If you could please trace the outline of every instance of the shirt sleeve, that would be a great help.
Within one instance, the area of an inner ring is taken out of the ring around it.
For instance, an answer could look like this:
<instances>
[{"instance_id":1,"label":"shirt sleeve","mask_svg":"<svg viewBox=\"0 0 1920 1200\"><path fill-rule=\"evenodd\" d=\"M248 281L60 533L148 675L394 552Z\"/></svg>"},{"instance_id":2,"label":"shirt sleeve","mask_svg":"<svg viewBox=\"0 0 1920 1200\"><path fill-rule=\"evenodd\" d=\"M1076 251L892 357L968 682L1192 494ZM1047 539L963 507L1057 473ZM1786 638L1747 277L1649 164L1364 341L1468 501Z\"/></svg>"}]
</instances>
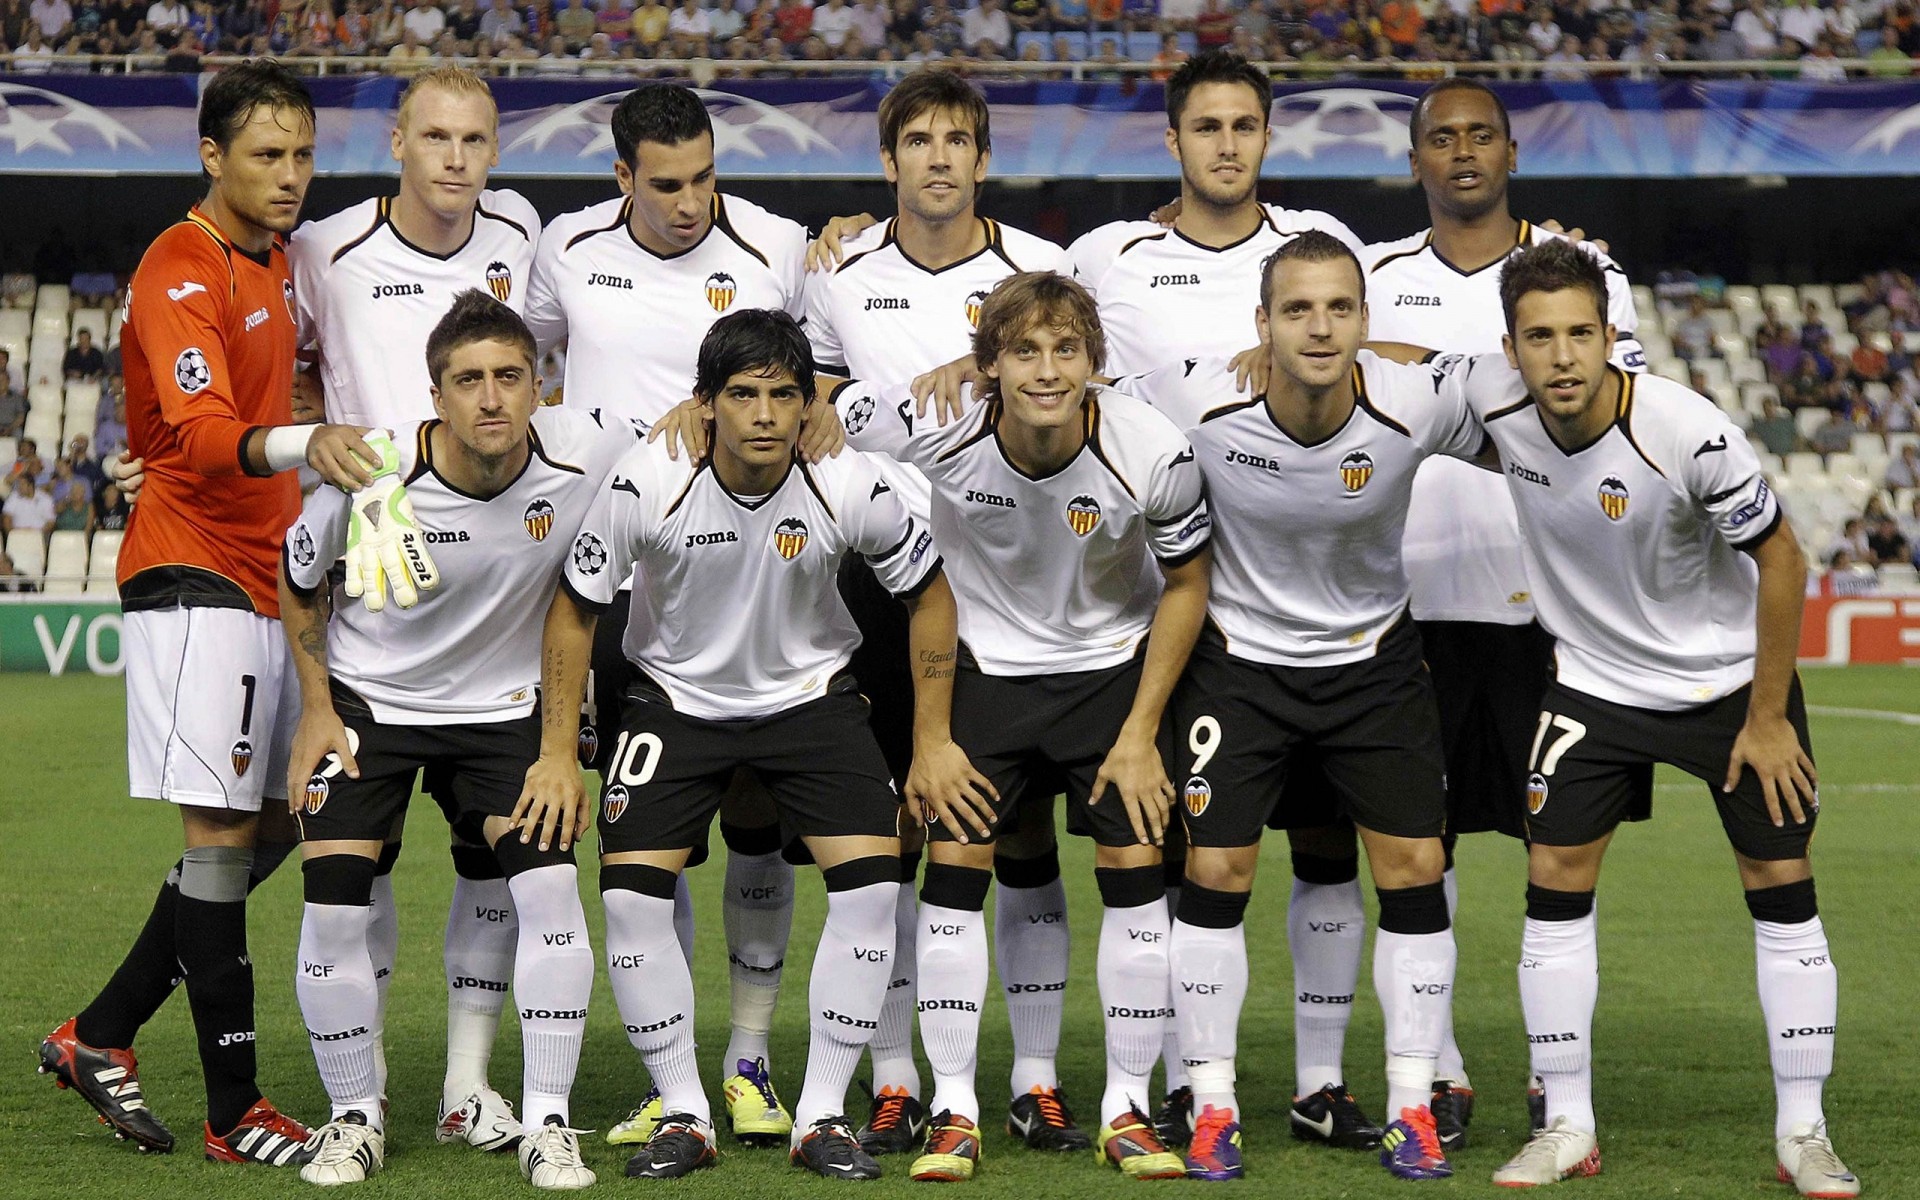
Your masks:
<instances>
[{"instance_id":1,"label":"shirt sleeve","mask_svg":"<svg viewBox=\"0 0 1920 1200\"><path fill-rule=\"evenodd\" d=\"M1648 369L1645 349L1637 337L1638 316L1627 275L1617 266L1607 263L1605 276L1608 288L1608 321L1615 327L1616 335L1611 361L1625 370L1638 373Z\"/></svg>"},{"instance_id":2,"label":"shirt sleeve","mask_svg":"<svg viewBox=\"0 0 1920 1200\"><path fill-rule=\"evenodd\" d=\"M1212 380L1225 365L1221 360L1187 358L1142 373L1115 378L1111 386L1114 391L1137 398L1155 408L1183 431L1199 423L1204 405L1196 380Z\"/></svg>"},{"instance_id":3,"label":"shirt sleeve","mask_svg":"<svg viewBox=\"0 0 1920 1200\"><path fill-rule=\"evenodd\" d=\"M785 299L785 311L804 326L808 320L807 299L807 274L805 261L808 238L805 227L796 223L792 228L784 254L777 262L776 268L781 276Z\"/></svg>"},{"instance_id":4,"label":"shirt sleeve","mask_svg":"<svg viewBox=\"0 0 1920 1200\"><path fill-rule=\"evenodd\" d=\"M331 485L322 485L307 497L299 517L286 534L282 552L283 573L292 589L302 595L310 595L323 584L334 563L345 553L350 507L349 497Z\"/></svg>"},{"instance_id":5,"label":"shirt sleeve","mask_svg":"<svg viewBox=\"0 0 1920 1200\"><path fill-rule=\"evenodd\" d=\"M637 453L631 453L617 464L590 504L568 554L561 583L581 606L599 614L614 604L622 585L631 575L650 525L648 487L637 476L637 468L644 466Z\"/></svg>"},{"instance_id":6,"label":"shirt sleeve","mask_svg":"<svg viewBox=\"0 0 1920 1200\"><path fill-rule=\"evenodd\" d=\"M916 595L928 585L940 565L940 557L934 550L932 533L927 526L912 517L903 498L868 463L855 463L844 510L848 514L847 527L850 547L863 556L874 571L876 578L891 594L904 598Z\"/></svg>"},{"instance_id":7,"label":"shirt sleeve","mask_svg":"<svg viewBox=\"0 0 1920 1200\"><path fill-rule=\"evenodd\" d=\"M567 337L567 319L558 289L559 259L562 248L561 237L543 234L537 245L530 275L523 318L534 336L541 356Z\"/></svg>"},{"instance_id":8,"label":"shirt sleeve","mask_svg":"<svg viewBox=\"0 0 1920 1200\"><path fill-rule=\"evenodd\" d=\"M830 317L830 287L832 276L830 271L819 271L808 275L804 285L806 314L804 325L810 344L817 372L847 375L846 356Z\"/></svg>"},{"instance_id":9,"label":"shirt sleeve","mask_svg":"<svg viewBox=\"0 0 1920 1200\"><path fill-rule=\"evenodd\" d=\"M904 461L916 418L914 401L908 388L883 389L873 384L858 380L849 380L835 388L830 397L846 430L849 445L857 451L882 454Z\"/></svg>"},{"instance_id":10,"label":"shirt sleeve","mask_svg":"<svg viewBox=\"0 0 1920 1200\"><path fill-rule=\"evenodd\" d=\"M128 322L133 325L159 400L162 419L174 430L191 470L207 478L248 473L241 449L253 427L239 418L226 346L227 311L232 285L230 269L211 240L196 230L174 242L177 252L151 257L161 261L144 263L130 290Z\"/></svg>"},{"instance_id":11,"label":"shirt sleeve","mask_svg":"<svg viewBox=\"0 0 1920 1200\"><path fill-rule=\"evenodd\" d=\"M1687 489L1725 539L1736 548L1750 548L1767 539L1778 526L1784 515L1780 502L1764 478L1758 456L1744 435L1715 411L1716 420L1703 421L1686 439L1696 444L1682 447L1681 475Z\"/></svg>"},{"instance_id":12,"label":"shirt sleeve","mask_svg":"<svg viewBox=\"0 0 1920 1200\"><path fill-rule=\"evenodd\" d=\"M297 230L288 244L287 251L294 290L297 346L303 352L316 348L321 340L325 319L325 292L323 280L324 249L318 245L312 222Z\"/></svg>"},{"instance_id":13,"label":"shirt sleeve","mask_svg":"<svg viewBox=\"0 0 1920 1200\"><path fill-rule=\"evenodd\" d=\"M1474 360L1469 356L1456 354L1435 355L1413 370L1424 373L1437 398L1438 403L1428 406L1432 414L1430 453L1447 455L1471 461L1478 458L1487 445L1488 434L1466 398L1466 381Z\"/></svg>"},{"instance_id":14,"label":"shirt sleeve","mask_svg":"<svg viewBox=\"0 0 1920 1200\"><path fill-rule=\"evenodd\" d=\"M1183 565L1205 548L1211 537L1211 519L1206 499L1204 479L1191 446L1184 437L1178 437L1176 446L1155 465L1144 501L1150 548L1165 567Z\"/></svg>"}]
</instances>

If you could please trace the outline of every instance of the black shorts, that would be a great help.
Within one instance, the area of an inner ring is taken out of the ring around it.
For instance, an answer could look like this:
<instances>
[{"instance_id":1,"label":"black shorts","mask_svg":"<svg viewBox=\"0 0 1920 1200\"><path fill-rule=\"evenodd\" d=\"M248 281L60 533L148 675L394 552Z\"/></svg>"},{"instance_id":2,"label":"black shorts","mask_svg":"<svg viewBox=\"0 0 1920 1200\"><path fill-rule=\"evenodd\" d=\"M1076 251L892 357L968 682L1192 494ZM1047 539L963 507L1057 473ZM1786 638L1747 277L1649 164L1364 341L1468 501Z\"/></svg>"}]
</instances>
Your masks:
<instances>
[{"instance_id":1,"label":"black shorts","mask_svg":"<svg viewBox=\"0 0 1920 1200\"><path fill-rule=\"evenodd\" d=\"M1730 755L1746 716L1750 686L1742 688L1710 704L1681 711L1653 711L1605 701L1555 682L1549 687L1537 720L1529 766L1526 825L1531 842L1553 846L1579 846L1598 840L1634 814L1650 812L1654 763L1668 763L1704 781L1732 846L1755 860L1792 860L1806 856L1816 819L1810 812L1806 824L1775 827L1767 815L1763 790L1754 771L1745 770L1732 793L1721 791ZM1789 694L1787 715L1808 755L1812 753L1801 686L1796 675Z\"/></svg>"},{"instance_id":2,"label":"black shorts","mask_svg":"<svg viewBox=\"0 0 1920 1200\"><path fill-rule=\"evenodd\" d=\"M1107 846L1139 845L1120 799L1111 789L1099 805L1088 805L1093 782L1132 707L1141 674L1141 658L1107 669L1036 676L990 676L980 671L963 647L955 680L952 722L953 740L966 751L975 769L990 779L1000 795L992 830L997 835L1023 806L1051 818L1051 797L1064 789L1068 804L1067 831ZM928 831L929 840L953 840L945 825L936 822Z\"/></svg>"},{"instance_id":3,"label":"black shorts","mask_svg":"<svg viewBox=\"0 0 1920 1200\"><path fill-rule=\"evenodd\" d=\"M1309 668L1268 665L1230 656L1216 634L1202 635L1171 704L1174 778L1190 844L1236 848L1258 842L1262 828L1277 817L1282 828L1323 826L1339 815L1375 832L1404 838L1439 837L1445 830L1444 770L1431 680L1422 660L1419 635L1408 621L1384 634L1375 657L1347 665ZM1325 788L1299 788L1289 777L1302 756L1319 769ZM1282 807L1297 797L1307 804L1304 813L1286 813Z\"/></svg>"},{"instance_id":4,"label":"black shorts","mask_svg":"<svg viewBox=\"0 0 1920 1200\"><path fill-rule=\"evenodd\" d=\"M868 704L857 694L850 676L838 677L824 697L769 716L735 721L707 720L674 712L661 691L637 669L623 705L620 732L610 750L598 817L602 853L705 848L709 827L738 768L752 768L774 798L784 837L897 836L900 804L883 757L868 725Z\"/></svg>"},{"instance_id":5,"label":"black shorts","mask_svg":"<svg viewBox=\"0 0 1920 1200\"><path fill-rule=\"evenodd\" d=\"M416 777L424 771L435 787L433 797L457 833L467 842L485 846L483 827L487 816L511 816L523 790L527 771L539 755L540 714L501 722L476 724L402 725L378 723L360 696L335 681L332 686L334 708L357 745L354 752L360 778L350 777L329 759L309 781L298 817L303 841L336 840L385 840L412 796Z\"/></svg>"},{"instance_id":6,"label":"black shorts","mask_svg":"<svg viewBox=\"0 0 1920 1200\"><path fill-rule=\"evenodd\" d=\"M1447 775L1449 831L1456 834L1489 831L1524 838L1527 759L1543 697L1551 677L1553 640L1536 622L1519 625L1460 622L1422 622L1418 625L1436 696Z\"/></svg>"},{"instance_id":7,"label":"black shorts","mask_svg":"<svg viewBox=\"0 0 1920 1200\"><path fill-rule=\"evenodd\" d=\"M863 637L848 666L871 705L871 728L895 780L904 783L910 770L913 745L914 697L909 644L909 618L906 606L882 586L864 558L850 554L842 560L838 578L839 591Z\"/></svg>"},{"instance_id":8,"label":"black shorts","mask_svg":"<svg viewBox=\"0 0 1920 1200\"><path fill-rule=\"evenodd\" d=\"M581 766L605 774L607 758L619 734L623 698L632 679L634 667L623 651L623 644L631 613L631 592L623 590L616 594L615 602L601 613L595 628L586 701L587 709L582 713L579 749Z\"/></svg>"}]
</instances>

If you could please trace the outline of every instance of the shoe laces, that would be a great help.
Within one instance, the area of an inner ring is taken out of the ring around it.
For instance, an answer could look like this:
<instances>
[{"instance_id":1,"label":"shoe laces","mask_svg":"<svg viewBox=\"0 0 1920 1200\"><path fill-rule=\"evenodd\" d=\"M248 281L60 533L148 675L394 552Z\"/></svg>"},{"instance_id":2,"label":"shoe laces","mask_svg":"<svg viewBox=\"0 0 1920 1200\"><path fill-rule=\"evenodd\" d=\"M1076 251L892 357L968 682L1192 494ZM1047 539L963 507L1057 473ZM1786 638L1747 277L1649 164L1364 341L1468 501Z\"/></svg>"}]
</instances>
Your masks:
<instances>
[{"instance_id":1,"label":"shoe laces","mask_svg":"<svg viewBox=\"0 0 1920 1200\"><path fill-rule=\"evenodd\" d=\"M774 1092L769 1073L764 1058L756 1058L742 1074L759 1094L765 1107L769 1110L777 1109L780 1103Z\"/></svg>"},{"instance_id":2,"label":"shoe laces","mask_svg":"<svg viewBox=\"0 0 1920 1200\"><path fill-rule=\"evenodd\" d=\"M1833 1148L1827 1132L1827 1123L1823 1119L1804 1134L1790 1135L1786 1140L1798 1150L1799 1164L1802 1169L1809 1167L1824 1173L1840 1175L1849 1173Z\"/></svg>"},{"instance_id":3,"label":"shoe laces","mask_svg":"<svg viewBox=\"0 0 1920 1200\"><path fill-rule=\"evenodd\" d=\"M1042 1088L1037 1086L1030 1089L1029 1094L1036 1100L1041 1118L1047 1124L1055 1128L1069 1128L1073 1122L1057 1089Z\"/></svg>"},{"instance_id":4,"label":"shoe laces","mask_svg":"<svg viewBox=\"0 0 1920 1200\"><path fill-rule=\"evenodd\" d=\"M888 1132L898 1127L905 1118L906 1101L911 1098L904 1087L882 1087L877 1095L873 1095L874 1105L868 1127L875 1132Z\"/></svg>"},{"instance_id":5,"label":"shoe laces","mask_svg":"<svg viewBox=\"0 0 1920 1200\"><path fill-rule=\"evenodd\" d=\"M532 1135L532 1140L543 1157L552 1165L564 1168L583 1167L578 1140L579 1136L593 1131L574 1128L555 1123L550 1123L539 1126Z\"/></svg>"},{"instance_id":6,"label":"shoe laces","mask_svg":"<svg viewBox=\"0 0 1920 1200\"><path fill-rule=\"evenodd\" d=\"M1197 1157L1211 1156L1216 1152L1219 1142L1226 1134L1234 1119L1234 1110L1217 1108L1207 1104L1195 1123L1192 1144L1192 1152Z\"/></svg>"},{"instance_id":7,"label":"shoe laces","mask_svg":"<svg viewBox=\"0 0 1920 1200\"><path fill-rule=\"evenodd\" d=\"M1115 1133L1125 1142L1131 1143L1140 1154L1159 1154L1167 1151L1155 1125L1135 1106L1119 1119L1115 1126Z\"/></svg>"},{"instance_id":8,"label":"shoe laces","mask_svg":"<svg viewBox=\"0 0 1920 1200\"><path fill-rule=\"evenodd\" d=\"M1534 1135L1521 1150L1519 1159L1546 1157L1556 1162L1563 1144L1576 1141L1582 1132L1569 1124L1563 1116L1547 1128Z\"/></svg>"},{"instance_id":9,"label":"shoe laces","mask_svg":"<svg viewBox=\"0 0 1920 1200\"><path fill-rule=\"evenodd\" d=\"M310 1140L314 1134L299 1122L268 1105L266 1111L236 1127L235 1133L245 1127L261 1128L297 1142Z\"/></svg>"},{"instance_id":10,"label":"shoe laces","mask_svg":"<svg viewBox=\"0 0 1920 1200\"><path fill-rule=\"evenodd\" d=\"M1423 1156L1430 1160L1444 1160L1444 1152L1439 1141L1436 1124L1429 1110L1412 1108L1402 1108L1400 1116L1402 1121L1413 1134L1416 1145Z\"/></svg>"},{"instance_id":11,"label":"shoe laces","mask_svg":"<svg viewBox=\"0 0 1920 1200\"><path fill-rule=\"evenodd\" d=\"M960 1125L951 1113L943 1113L928 1142L927 1149L928 1154L957 1154L970 1142L978 1143L978 1132L973 1127Z\"/></svg>"},{"instance_id":12,"label":"shoe laces","mask_svg":"<svg viewBox=\"0 0 1920 1200\"><path fill-rule=\"evenodd\" d=\"M351 1160L362 1139L350 1139L346 1131L350 1126L365 1130L367 1126L336 1120L329 1123L314 1133L310 1143L314 1150L313 1163L322 1166L332 1166Z\"/></svg>"}]
</instances>

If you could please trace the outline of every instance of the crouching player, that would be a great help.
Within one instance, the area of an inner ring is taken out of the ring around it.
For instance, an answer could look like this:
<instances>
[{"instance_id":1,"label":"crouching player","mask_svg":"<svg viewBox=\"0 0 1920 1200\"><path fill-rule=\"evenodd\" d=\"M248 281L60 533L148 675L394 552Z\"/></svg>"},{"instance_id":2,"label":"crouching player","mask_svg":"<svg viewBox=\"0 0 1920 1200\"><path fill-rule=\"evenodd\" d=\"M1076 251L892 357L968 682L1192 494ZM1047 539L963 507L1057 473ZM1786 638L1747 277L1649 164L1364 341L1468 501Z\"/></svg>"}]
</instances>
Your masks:
<instances>
[{"instance_id":1,"label":"crouching player","mask_svg":"<svg viewBox=\"0 0 1920 1200\"><path fill-rule=\"evenodd\" d=\"M322 1186L362 1181L383 1165L384 1136L373 1040L378 1000L368 940L374 877L384 837L408 802L421 770L438 770L449 783L438 797L457 833L495 847L520 921L512 985L521 1013L524 1066L521 1171L537 1188L574 1189L594 1183L569 1124L568 1099L579 1057L594 969L571 847L584 821L575 797L560 795L516 810L526 770L538 755L541 725L536 709L541 626L575 531L625 444L573 409L539 408L534 339L513 310L476 290L461 293L425 346L437 420L399 430L393 448L421 525L432 529L443 584L410 609L373 614L358 605L332 605L327 573L347 544L350 521L405 518L406 512L361 516L334 487L316 490L286 538L280 603L304 702L289 771L291 805L301 821L306 896L296 989L333 1119L317 1133L301 1177Z\"/></svg>"},{"instance_id":2,"label":"crouching player","mask_svg":"<svg viewBox=\"0 0 1920 1200\"><path fill-rule=\"evenodd\" d=\"M539 758L526 779L535 806L570 811L582 795L572 714L583 696L595 624L636 566L650 586L635 589L624 651L635 667L603 785L599 818L610 979L623 1021L661 1095L663 1117L625 1171L635 1178L677 1178L716 1161L711 1114L695 1061L693 982L672 921L677 878L711 823L736 769L751 767L768 786L787 834L803 838L824 877L829 905L810 980L810 1053L791 1140L791 1160L829 1179L870 1179L880 1174L843 1115L848 1084L877 1024L889 980L899 879L898 799L848 663L859 638L836 584L845 557L860 553L889 592L908 603L915 689L916 747L908 797L983 785L948 734L956 634L954 604L931 540L865 456L852 453L811 466L796 455L803 411L816 394L807 336L787 314L750 308L716 321L700 347L694 391L714 426L703 458L675 462L662 443L629 450L589 511L547 618L542 682L549 702Z\"/></svg>"}]
</instances>

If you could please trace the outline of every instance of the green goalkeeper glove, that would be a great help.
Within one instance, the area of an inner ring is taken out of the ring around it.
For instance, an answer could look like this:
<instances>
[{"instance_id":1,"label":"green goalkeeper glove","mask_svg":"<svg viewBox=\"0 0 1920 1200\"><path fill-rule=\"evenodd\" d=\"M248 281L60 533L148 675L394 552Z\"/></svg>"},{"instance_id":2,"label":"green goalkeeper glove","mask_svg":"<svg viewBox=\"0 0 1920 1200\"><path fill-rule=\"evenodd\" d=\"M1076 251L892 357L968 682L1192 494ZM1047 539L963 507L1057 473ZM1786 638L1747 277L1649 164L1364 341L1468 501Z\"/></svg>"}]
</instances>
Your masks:
<instances>
[{"instance_id":1,"label":"green goalkeeper glove","mask_svg":"<svg viewBox=\"0 0 1920 1200\"><path fill-rule=\"evenodd\" d=\"M368 612L383 611L389 586L399 607L410 608L418 602L420 591L436 588L440 580L399 473L399 454L387 432L375 430L364 439L381 457L379 464L369 464L374 473L374 482L350 497L350 519L345 557L345 592L351 597L361 598Z\"/></svg>"}]
</instances>

